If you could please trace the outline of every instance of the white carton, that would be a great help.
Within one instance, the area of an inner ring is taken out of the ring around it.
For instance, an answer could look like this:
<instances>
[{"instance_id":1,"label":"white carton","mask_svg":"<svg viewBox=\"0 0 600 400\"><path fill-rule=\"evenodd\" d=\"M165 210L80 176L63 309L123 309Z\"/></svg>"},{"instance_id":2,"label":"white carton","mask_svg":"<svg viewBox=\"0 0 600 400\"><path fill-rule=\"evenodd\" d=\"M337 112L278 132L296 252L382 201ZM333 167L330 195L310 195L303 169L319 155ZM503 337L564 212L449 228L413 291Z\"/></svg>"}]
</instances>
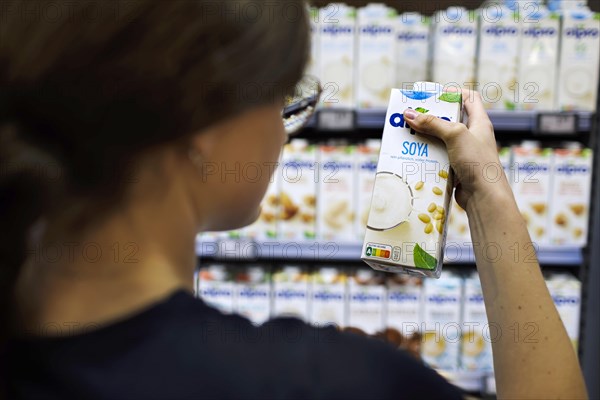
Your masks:
<instances>
[{"instance_id":1,"label":"white carton","mask_svg":"<svg viewBox=\"0 0 600 400\"><path fill-rule=\"evenodd\" d=\"M397 18L396 49L396 88L407 89L411 89L415 82L425 81L428 76L430 32L430 18L420 14L411 12L402 14Z\"/></svg>"},{"instance_id":2,"label":"white carton","mask_svg":"<svg viewBox=\"0 0 600 400\"><path fill-rule=\"evenodd\" d=\"M310 55L306 69L307 74L315 77L319 78L320 74L319 49L320 51L320 20L319 9L315 7L309 7L310 27L311 46L310 51Z\"/></svg>"},{"instance_id":3,"label":"white carton","mask_svg":"<svg viewBox=\"0 0 600 400\"><path fill-rule=\"evenodd\" d=\"M234 284L230 270L223 265L217 264L202 267L199 272L199 292L200 298L204 300L207 304L225 313L233 313Z\"/></svg>"},{"instance_id":4,"label":"white carton","mask_svg":"<svg viewBox=\"0 0 600 400\"><path fill-rule=\"evenodd\" d=\"M432 79L436 82L447 85L473 88L475 81L475 62L477 43L477 20L474 12L460 7L451 7L446 10L439 11L433 15L434 31L434 41L432 53Z\"/></svg>"},{"instance_id":5,"label":"white carton","mask_svg":"<svg viewBox=\"0 0 600 400\"><path fill-rule=\"evenodd\" d=\"M341 327L346 326L346 299L347 295L346 290L346 276L344 272L338 268L334 267L321 267L314 271L311 277L312 286L311 291L311 303L310 322L315 325L320 326L331 324Z\"/></svg>"},{"instance_id":6,"label":"white carton","mask_svg":"<svg viewBox=\"0 0 600 400\"><path fill-rule=\"evenodd\" d=\"M492 339L496 339L497 330L489 327L486 313L481 285L478 273L474 273L464 279L463 315L462 330L461 363L460 363L461 369L472 371L489 371L493 370L492 345Z\"/></svg>"},{"instance_id":7,"label":"white carton","mask_svg":"<svg viewBox=\"0 0 600 400\"><path fill-rule=\"evenodd\" d=\"M479 32L478 72L477 81L486 107L490 109L515 110L519 92L516 86L517 76L517 60L519 55L520 33L518 15L506 7L499 7L496 3L479 10L480 23Z\"/></svg>"},{"instance_id":8,"label":"white carton","mask_svg":"<svg viewBox=\"0 0 600 400\"><path fill-rule=\"evenodd\" d=\"M573 110L592 111L596 109L600 63L600 14L591 12L584 8L573 10L566 10L563 14L563 22L561 38L561 48L559 60L558 91L558 109L563 110Z\"/></svg>"},{"instance_id":9,"label":"white carton","mask_svg":"<svg viewBox=\"0 0 600 400\"><path fill-rule=\"evenodd\" d=\"M279 237L288 241L305 240L315 239L315 234L317 171L317 156L316 147L303 140L296 139L284 146L280 171L280 187L279 206L280 211L278 227Z\"/></svg>"},{"instance_id":10,"label":"white carton","mask_svg":"<svg viewBox=\"0 0 600 400\"><path fill-rule=\"evenodd\" d=\"M423 337L422 354L423 360L433 368L452 371L458 368L460 344L461 340L461 309L462 281L459 277L446 273L439 280L424 279L424 314L422 327Z\"/></svg>"},{"instance_id":11,"label":"white carton","mask_svg":"<svg viewBox=\"0 0 600 400\"><path fill-rule=\"evenodd\" d=\"M446 231L446 219L448 215L453 188L452 177L445 145L439 139L413 132L404 121L404 109L411 108L450 121L459 121L461 116L461 93L443 93L437 84L417 83L415 87L428 90L408 91L393 89L386 117L377 172L362 253L362 259L373 268L386 271L412 273L424 276L440 277Z\"/></svg>"},{"instance_id":12,"label":"white carton","mask_svg":"<svg viewBox=\"0 0 600 400\"><path fill-rule=\"evenodd\" d=\"M320 34L319 61L320 66L319 70L323 91L321 98L322 107L343 108L354 108L355 104L355 41L356 19L356 9L341 3L332 3L320 10L319 16Z\"/></svg>"},{"instance_id":13,"label":"white carton","mask_svg":"<svg viewBox=\"0 0 600 400\"><path fill-rule=\"evenodd\" d=\"M357 28L358 37L357 48L357 89L356 94L358 107L362 109L385 108L388 100L390 91L396 83L394 58L396 42L395 38L397 14L395 10L382 4L373 3L358 9Z\"/></svg>"},{"instance_id":14,"label":"white carton","mask_svg":"<svg viewBox=\"0 0 600 400\"><path fill-rule=\"evenodd\" d=\"M255 325L259 325L268 320L270 316L271 296L271 290L270 275L269 271L262 267L256 266L242 268L238 266L235 276L235 284L234 311L246 317Z\"/></svg>"},{"instance_id":15,"label":"white carton","mask_svg":"<svg viewBox=\"0 0 600 400\"><path fill-rule=\"evenodd\" d=\"M538 6L537 12L524 14L520 19L521 37L521 47L519 61L519 70L517 82L519 90L518 97L518 108L525 110L554 110L556 105L556 82L558 70L558 56L560 32L560 14L550 12L544 6Z\"/></svg>"},{"instance_id":16,"label":"white carton","mask_svg":"<svg viewBox=\"0 0 600 400\"><path fill-rule=\"evenodd\" d=\"M565 148L567 149L556 149L554 155L552 194L551 215L550 220L551 230L550 234L552 244L557 245L584 247L587 243L589 220L590 199L592 186L593 156L591 149Z\"/></svg>"},{"instance_id":17,"label":"white carton","mask_svg":"<svg viewBox=\"0 0 600 400\"><path fill-rule=\"evenodd\" d=\"M282 171L276 166L272 177L264 197L261 203L261 208L259 216L255 222L241 230L241 236L258 242L270 240L277 238L277 220L281 212L280 207L280 199L279 190L281 182L280 176Z\"/></svg>"},{"instance_id":18,"label":"white carton","mask_svg":"<svg viewBox=\"0 0 600 400\"><path fill-rule=\"evenodd\" d=\"M552 274L546 282L550 293L569 337L575 349L578 347L580 322L581 294L581 282L576 278L570 275L564 274Z\"/></svg>"},{"instance_id":19,"label":"white carton","mask_svg":"<svg viewBox=\"0 0 600 400\"><path fill-rule=\"evenodd\" d=\"M513 147L514 176L512 186L516 201L520 211L527 225L532 242L540 247L550 243L549 225L550 191L553 153L552 149L543 149L538 147L533 143L525 143L520 146Z\"/></svg>"},{"instance_id":20,"label":"white carton","mask_svg":"<svg viewBox=\"0 0 600 400\"><path fill-rule=\"evenodd\" d=\"M289 266L284 266L273 274L273 279L272 294L273 292L272 315L275 317L279 316L296 317L308 322L309 314L309 282L308 275L304 269L298 266Z\"/></svg>"},{"instance_id":21,"label":"white carton","mask_svg":"<svg viewBox=\"0 0 600 400\"><path fill-rule=\"evenodd\" d=\"M379 154L381 146L381 140L374 139L366 142L365 144L357 146L356 156L357 162L357 166L356 183L355 187L356 191L356 227L357 239L363 241L366 232L366 228L375 179Z\"/></svg>"},{"instance_id":22,"label":"white carton","mask_svg":"<svg viewBox=\"0 0 600 400\"><path fill-rule=\"evenodd\" d=\"M319 175L317 211L317 235L320 240L350 242L355 241L355 199L354 192L356 167L355 166L355 146L349 145L320 145L319 150Z\"/></svg>"},{"instance_id":23,"label":"white carton","mask_svg":"<svg viewBox=\"0 0 600 400\"><path fill-rule=\"evenodd\" d=\"M422 279L415 277L411 277L404 275L389 275L387 281L387 299L386 304L387 308L386 319L386 326L389 328L394 328L398 330L404 338L409 338L420 331L422 320Z\"/></svg>"},{"instance_id":24,"label":"white carton","mask_svg":"<svg viewBox=\"0 0 600 400\"><path fill-rule=\"evenodd\" d=\"M380 273L367 269L359 269L349 276L349 303L348 326L359 329L368 334L374 334L384 329L384 314L385 286L383 277Z\"/></svg>"},{"instance_id":25,"label":"white carton","mask_svg":"<svg viewBox=\"0 0 600 400\"><path fill-rule=\"evenodd\" d=\"M461 249L470 244L471 240L468 219L466 212L463 208L459 206L455 199L453 198L452 212L449 217L448 222L447 246L452 245Z\"/></svg>"}]
</instances>

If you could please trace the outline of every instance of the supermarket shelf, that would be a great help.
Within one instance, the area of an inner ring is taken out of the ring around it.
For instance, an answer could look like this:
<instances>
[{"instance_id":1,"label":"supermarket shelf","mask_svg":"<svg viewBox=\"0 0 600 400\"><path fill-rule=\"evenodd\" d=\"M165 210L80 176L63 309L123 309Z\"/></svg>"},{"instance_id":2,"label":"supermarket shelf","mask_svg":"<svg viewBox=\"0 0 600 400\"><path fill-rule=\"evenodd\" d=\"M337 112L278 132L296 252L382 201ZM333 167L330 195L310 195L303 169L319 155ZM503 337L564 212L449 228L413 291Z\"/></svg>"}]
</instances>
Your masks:
<instances>
[{"instance_id":1,"label":"supermarket shelf","mask_svg":"<svg viewBox=\"0 0 600 400\"><path fill-rule=\"evenodd\" d=\"M488 113L494 126L497 131L531 131L535 130L537 123L538 112L534 111L502 111L490 110ZM357 110L355 120L355 128L374 129L383 129L386 110ZM578 118L577 132L588 132L592 129L592 125L594 114L591 112L577 112ZM309 127L318 127L314 119L309 125ZM335 112L335 110L321 110L317 112ZM350 111L340 111L344 113Z\"/></svg>"},{"instance_id":2,"label":"supermarket shelf","mask_svg":"<svg viewBox=\"0 0 600 400\"><path fill-rule=\"evenodd\" d=\"M198 239L196 245L196 252L199 257L221 260L257 261L262 260L294 260L328 262L347 261L359 261L362 245L358 243L321 242L317 241L293 242L275 240L262 242L257 242L246 240L235 240L203 241ZM542 265L551 265L578 266L583 263L582 249L571 247L548 247L539 249L538 258ZM445 250L445 262L449 264L463 264L475 262L472 246L449 242ZM491 246L485 249L489 257L499 257L494 248ZM499 256L516 257L515 253ZM524 249L521 256L526 255L528 249Z\"/></svg>"}]
</instances>

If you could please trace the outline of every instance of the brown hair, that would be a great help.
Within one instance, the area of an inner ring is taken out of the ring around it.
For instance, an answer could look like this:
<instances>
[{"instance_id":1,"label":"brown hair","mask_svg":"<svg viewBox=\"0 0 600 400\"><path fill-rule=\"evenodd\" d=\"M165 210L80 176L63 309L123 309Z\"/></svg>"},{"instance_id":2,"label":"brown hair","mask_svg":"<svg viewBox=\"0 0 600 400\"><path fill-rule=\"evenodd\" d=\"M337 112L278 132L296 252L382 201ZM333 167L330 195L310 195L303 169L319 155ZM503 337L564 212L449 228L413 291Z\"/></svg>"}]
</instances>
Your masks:
<instances>
[{"instance_id":1,"label":"brown hair","mask_svg":"<svg viewBox=\"0 0 600 400\"><path fill-rule=\"evenodd\" d=\"M14 283L26 258L28 236L33 225L43 217L67 206L73 208L95 198L94 204L103 209L117 206L126 186L114 173L124 176L140 153L154 146L176 141L251 107L283 99L301 77L308 55L308 22L305 6L300 0L272 2L258 0L214 1L173 0L165 1L135 0L130 2L64 1L23 1L14 3L0 13L0 205L0 327L7 327Z\"/></svg>"}]
</instances>

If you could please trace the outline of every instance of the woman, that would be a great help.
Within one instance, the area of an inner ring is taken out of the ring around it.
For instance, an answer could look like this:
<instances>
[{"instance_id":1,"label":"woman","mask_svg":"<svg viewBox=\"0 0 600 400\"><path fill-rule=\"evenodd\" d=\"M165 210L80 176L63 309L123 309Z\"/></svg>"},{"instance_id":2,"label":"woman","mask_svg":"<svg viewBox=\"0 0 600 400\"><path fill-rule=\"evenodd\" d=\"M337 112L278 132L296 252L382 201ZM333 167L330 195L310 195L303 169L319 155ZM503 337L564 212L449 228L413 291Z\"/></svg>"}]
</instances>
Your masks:
<instances>
[{"instance_id":1,"label":"woman","mask_svg":"<svg viewBox=\"0 0 600 400\"><path fill-rule=\"evenodd\" d=\"M461 392L408 355L377 341L329 329L315 329L293 319L277 319L257 328L241 317L222 315L191 295L197 231L235 229L253 221L286 137L280 116L284 96L300 78L307 59L308 26L302 2L143 1L125 3L54 2L53 14L46 2L23 1L5 10L0 31L0 163L4 166L0 180L2 303L5 390L10 398L278 398L459 398ZM493 344L497 384L500 398L586 397L578 362L542 278L537 262L526 263L528 235L506 180L492 185L483 174L485 164L498 162L493 130L477 94L465 91L469 125L453 124L408 110L404 117L416 131L444 139L458 180L457 201L467 210L474 242L495 242L505 256L491 263L479 245L474 247L489 319L504 332ZM260 179L248 181L222 171L250 162L265 166ZM534 343L513 335L509 327L535 325ZM516 244L523 251L509 251Z\"/></svg>"}]
</instances>

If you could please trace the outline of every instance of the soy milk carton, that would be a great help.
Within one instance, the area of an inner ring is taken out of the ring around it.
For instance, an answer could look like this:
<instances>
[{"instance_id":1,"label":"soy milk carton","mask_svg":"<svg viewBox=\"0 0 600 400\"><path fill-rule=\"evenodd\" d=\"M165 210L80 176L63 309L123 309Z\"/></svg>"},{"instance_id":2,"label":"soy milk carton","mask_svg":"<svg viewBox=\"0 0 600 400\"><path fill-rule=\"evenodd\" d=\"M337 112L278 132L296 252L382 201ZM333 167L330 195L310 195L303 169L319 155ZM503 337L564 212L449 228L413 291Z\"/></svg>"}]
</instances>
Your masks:
<instances>
[{"instance_id":1,"label":"soy milk carton","mask_svg":"<svg viewBox=\"0 0 600 400\"><path fill-rule=\"evenodd\" d=\"M357 101L358 107L363 109L378 108L382 109L386 107L390 91L396 84L394 57L395 53L396 11L381 4L373 3L358 9L357 66L358 77L357 84Z\"/></svg>"},{"instance_id":2,"label":"soy milk carton","mask_svg":"<svg viewBox=\"0 0 600 400\"><path fill-rule=\"evenodd\" d=\"M393 89L386 117L379 160L361 258L373 268L391 272L411 273L423 276L440 277L446 233L446 219L449 213L450 203L453 188L452 177L445 145L438 139L416 133L405 123L403 113L405 109L410 108L450 121L459 121L461 117L461 93L443 93L439 85L430 83L415 83L416 91Z\"/></svg>"},{"instance_id":3,"label":"soy milk carton","mask_svg":"<svg viewBox=\"0 0 600 400\"><path fill-rule=\"evenodd\" d=\"M479 277L475 272L464 279L463 312L463 320L461 328L462 332L462 341L460 363L461 369L471 371L489 371L493 370L493 363L491 343L498 333L494 328L489 327L483 298L483 294Z\"/></svg>"},{"instance_id":4,"label":"soy milk carton","mask_svg":"<svg viewBox=\"0 0 600 400\"><path fill-rule=\"evenodd\" d=\"M438 280L428 279L424 281L424 314L422 326L423 335L422 354L423 360L433 368L452 371L458 369L459 355L462 329L460 325L461 319L462 283L460 278L452 274L448 273Z\"/></svg>"},{"instance_id":5,"label":"soy milk carton","mask_svg":"<svg viewBox=\"0 0 600 400\"><path fill-rule=\"evenodd\" d=\"M428 73L427 68L428 64L430 35L430 18L418 13L402 13L397 20L396 45L396 88L405 89L412 89L415 82L426 81Z\"/></svg>"},{"instance_id":6,"label":"soy milk carton","mask_svg":"<svg viewBox=\"0 0 600 400\"><path fill-rule=\"evenodd\" d=\"M356 157L356 162L357 168L355 189L356 187L356 225L355 230L357 234L357 239L362 240L364 239L375 179L379 154L381 146L381 141L377 139L372 139L361 145L357 146Z\"/></svg>"},{"instance_id":7,"label":"soy milk carton","mask_svg":"<svg viewBox=\"0 0 600 400\"><path fill-rule=\"evenodd\" d=\"M315 221L316 215L317 166L317 152L315 146L308 144L305 140L295 139L284 147L278 176L280 180L279 208L278 229L280 238L290 241L301 240L314 240L316 227Z\"/></svg>"},{"instance_id":8,"label":"soy milk carton","mask_svg":"<svg viewBox=\"0 0 600 400\"><path fill-rule=\"evenodd\" d=\"M549 209L553 153L552 149L541 148L535 143L524 142L521 146L513 147L513 156L514 166L512 187L518 207L526 223L531 239L537 245L542 246L550 244L549 223Z\"/></svg>"},{"instance_id":9,"label":"soy milk carton","mask_svg":"<svg viewBox=\"0 0 600 400\"><path fill-rule=\"evenodd\" d=\"M255 325L260 325L270 318L271 295L270 274L268 270L259 266L251 266L244 268L238 267L235 276L235 282L234 311L246 317Z\"/></svg>"},{"instance_id":10,"label":"soy milk carton","mask_svg":"<svg viewBox=\"0 0 600 400\"><path fill-rule=\"evenodd\" d=\"M444 85L473 87L475 80L475 61L477 45L477 20L474 12L460 7L451 7L446 10L439 11L433 15L434 31L434 41L432 55L432 79Z\"/></svg>"},{"instance_id":11,"label":"soy milk carton","mask_svg":"<svg viewBox=\"0 0 600 400\"><path fill-rule=\"evenodd\" d=\"M224 265L218 264L214 264L201 268L199 272L199 296L209 305L214 307L224 313L233 313L234 286L234 282L232 278L231 270Z\"/></svg>"},{"instance_id":12,"label":"soy milk carton","mask_svg":"<svg viewBox=\"0 0 600 400\"><path fill-rule=\"evenodd\" d=\"M354 85L355 71L355 42L356 20L356 9L341 3L332 3L320 9L319 16L320 39L319 54L319 72L323 89L321 105L325 107L340 108L353 108L355 104L355 89Z\"/></svg>"},{"instance_id":13,"label":"soy milk carton","mask_svg":"<svg viewBox=\"0 0 600 400\"><path fill-rule=\"evenodd\" d=\"M355 176L355 146L349 145L320 145L319 150L319 167L320 173L318 182L317 231L320 240L350 242L355 239L355 200L354 196Z\"/></svg>"},{"instance_id":14,"label":"soy milk carton","mask_svg":"<svg viewBox=\"0 0 600 400\"><path fill-rule=\"evenodd\" d=\"M311 302L310 322L315 325L321 326L329 324L333 324L339 327L344 327L346 324L346 299L347 295L346 288L346 275L341 269L334 267L322 267L313 272L311 279L312 286L311 291Z\"/></svg>"},{"instance_id":15,"label":"soy milk carton","mask_svg":"<svg viewBox=\"0 0 600 400\"><path fill-rule=\"evenodd\" d=\"M367 269L359 269L350 275L348 288L349 292L349 305L348 326L360 329L368 334L374 334L380 331L384 328L384 313L385 287L384 278L380 273Z\"/></svg>"},{"instance_id":16,"label":"soy milk carton","mask_svg":"<svg viewBox=\"0 0 600 400\"><path fill-rule=\"evenodd\" d=\"M422 294L423 284L421 278L404 275L389 275L387 281L387 296L386 305L387 309L386 320L386 326L390 328L395 328L402 334L404 338L409 338L420 331L421 321L422 317L421 312L423 308L422 301Z\"/></svg>"},{"instance_id":17,"label":"soy milk carton","mask_svg":"<svg viewBox=\"0 0 600 400\"><path fill-rule=\"evenodd\" d=\"M565 110L595 111L597 100L599 72L600 66L600 14L591 12L586 8L571 10L564 10L563 15L563 22L561 40L561 48L559 61L560 67L558 78L558 109Z\"/></svg>"},{"instance_id":18,"label":"soy milk carton","mask_svg":"<svg viewBox=\"0 0 600 400\"><path fill-rule=\"evenodd\" d=\"M274 166L274 171L264 197L261 204L260 214L255 222L241 230L241 236L258 242L271 240L277 238L277 220L281 212L280 207L280 197L279 190L281 182L280 176L282 172L278 166Z\"/></svg>"},{"instance_id":19,"label":"soy milk carton","mask_svg":"<svg viewBox=\"0 0 600 400\"><path fill-rule=\"evenodd\" d=\"M547 278L546 283L555 305L571 341L576 350L578 346L580 321L581 297L581 282L576 278L567 274L552 274Z\"/></svg>"},{"instance_id":20,"label":"soy milk carton","mask_svg":"<svg viewBox=\"0 0 600 400\"><path fill-rule=\"evenodd\" d=\"M584 247L587 243L589 220L589 209L592 184L593 156L591 149L565 148L554 150L554 156L551 212L550 222L551 228L550 236L552 245L560 245Z\"/></svg>"},{"instance_id":21,"label":"soy milk carton","mask_svg":"<svg viewBox=\"0 0 600 400\"><path fill-rule=\"evenodd\" d=\"M272 314L275 318L277 316L296 317L308 322L309 315L309 282L308 275L304 269L298 266L292 265L286 265L275 271L273 275L272 292Z\"/></svg>"},{"instance_id":22,"label":"soy milk carton","mask_svg":"<svg viewBox=\"0 0 600 400\"><path fill-rule=\"evenodd\" d=\"M521 47L519 61L519 70L517 82L520 90L518 108L525 110L554 110L556 101L556 82L558 70L558 56L560 33L560 17L558 13L552 13L543 6L539 6L536 12L523 15L520 20L521 38Z\"/></svg>"}]
</instances>

